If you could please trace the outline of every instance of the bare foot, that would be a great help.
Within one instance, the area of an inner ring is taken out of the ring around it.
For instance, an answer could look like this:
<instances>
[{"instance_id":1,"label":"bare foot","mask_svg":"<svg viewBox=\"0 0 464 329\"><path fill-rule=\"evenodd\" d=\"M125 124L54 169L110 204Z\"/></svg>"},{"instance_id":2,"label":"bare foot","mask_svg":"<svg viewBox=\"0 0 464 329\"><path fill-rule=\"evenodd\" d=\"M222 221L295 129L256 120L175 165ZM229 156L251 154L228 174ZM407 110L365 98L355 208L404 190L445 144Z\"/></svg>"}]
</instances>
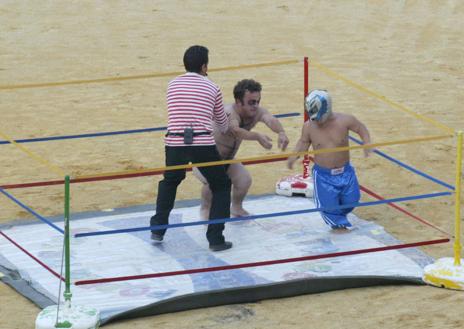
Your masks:
<instances>
[{"instance_id":1,"label":"bare foot","mask_svg":"<svg viewBox=\"0 0 464 329\"><path fill-rule=\"evenodd\" d=\"M250 213L241 207L231 207L231 217L241 217L250 216Z\"/></svg>"}]
</instances>

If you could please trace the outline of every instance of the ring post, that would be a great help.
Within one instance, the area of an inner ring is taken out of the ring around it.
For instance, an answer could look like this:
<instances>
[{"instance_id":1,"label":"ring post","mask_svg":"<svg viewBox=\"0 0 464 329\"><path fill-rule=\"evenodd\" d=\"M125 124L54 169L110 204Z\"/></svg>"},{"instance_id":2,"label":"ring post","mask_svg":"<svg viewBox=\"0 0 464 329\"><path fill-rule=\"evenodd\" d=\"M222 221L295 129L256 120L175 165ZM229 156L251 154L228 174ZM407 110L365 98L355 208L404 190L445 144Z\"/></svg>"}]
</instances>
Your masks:
<instances>
[{"instance_id":1,"label":"ring post","mask_svg":"<svg viewBox=\"0 0 464 329\"><path fill-rule=\"evenodd\" d=\"M440 259L433 264L426 266L424 270L423 280L428 284L444 288L459 290L464 290L464 266L462 265L461 252L462 248L461 241L461 211L461 198L462 152L463 132L459 131L457 134L457 145L456 168L455 197L455 231L454 248L454 258L449 257Z\"/></svg>"},{"instance_id":2,"label":"ring post","mask_svg":"<svg viewBox=\"0 0 464 329\"><path fill-rule=\"evenodd\" d=\"M298 174L285 177L280 179L276 184L275 190L276 194L286 196L302 195L309 198L313 197L314 191L314 187L312 178L310 174L310 158L308 154L305 154L302 162L303 168L302 174ZM308 57L304 57L303 61L304 77L304 83L303 114L304 122L306 122L309 118L306 108L305 102L308 95L309 87L309 62Z\"/></svg>"},{"instance_id":3,"label":"ring post","mask_svg":"<svg viewBox=\"0 0 464 329\"><path fill-rule=\"evenodd\" d=\"M72 295L71 291L70 274L70 225L70 177L67 175L64 180L65 184L64 209L64 251L65 273L65 290L63 294L65 300L63 305L52 305L47 307L40 312L36 320L35 329L55 329L59 328L80 329L95 329L99 328L99 311L93 308L71 304L71 299Z\"/></svg>"},{"instance_id":4,"label":"ring post","mask_svg":"<svg viewBox=\"0 0 464 329\"><path fill-rule=\"evenodd\" d=\"M69 309L71 304L71 300L72 294L70 288L70 232L69 228L70 224L69 219L70 221L70 180L69 176L65 176L65 202L64 209L65 231L64 237L65 243L64 242L65 250L65 289L64 294L65 302Z\"/></svg>"},{"instance_id":5,"label":"ring post","mask_svg":"<svg viewBox=\"0 0 464 329\"><path fill-rule=\"evenodd\" d=\"M309 64L308 57L304 57L304 104L309 93ZM309 155L305 153L303 160L303 171L302 178L305 180L310 180L310 171L309 167L310 163ZM305 122L309 120L308 112L306 110L306 105L304 105L303 111L304 111L304 115L303 117Z\"/></svg>"},{"instance_id":6,"label":"ring post","mask_svg":"<svg viewBox=\"0 0 464 329\"><path fill-rule=\"evenodd\" d=\"M461 266L461 252L462 248L461 241L461 217L460 213L461 205L461 188L462 166L462 138L463 132L459 130L458 134L457 147L456 172L455 195L455 231L454 254L454 266Z\"/></svg>"}]
</instances>

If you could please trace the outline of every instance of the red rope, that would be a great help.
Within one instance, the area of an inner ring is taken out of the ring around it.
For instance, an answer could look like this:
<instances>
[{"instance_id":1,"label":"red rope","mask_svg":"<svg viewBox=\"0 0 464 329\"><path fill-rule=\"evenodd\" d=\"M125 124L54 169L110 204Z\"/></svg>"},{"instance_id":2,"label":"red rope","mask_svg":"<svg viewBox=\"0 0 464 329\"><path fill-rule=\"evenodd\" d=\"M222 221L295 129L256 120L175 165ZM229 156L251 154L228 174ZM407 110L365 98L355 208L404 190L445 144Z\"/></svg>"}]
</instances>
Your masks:
<instances>
[{"instance_id":1,"label":"red rope","mask_svg":"<svg viewBox=\"0 0 464 329\"><path fill-rule=\"evenodd\" d=\"M252 267L264 266L287 263L319 259L336 257L368 253L384 251L398 249L402 249L420 246L449 242L450 239L446 238L442 239L404 244L380 247L363 249L341 252L299 257L267 261L256 262L222 266L218 266L206 268L200 268L178 271L174 271L139 275L104 278L98 279L82 280L74 282L75 286L92 284L134 280L172 276L192 274L228 270Z\"/></svg>"},{"instance_id":2,"label":"red rope","mask_svg":"<svg viewBox=\"0 0 464 329\"><path fill-rule=\"evenodd\" d=\"M107 176L95 177L72 179L69 181L72 183L80 183L97 181L101 181L130 178L146 176L151 176L163 174L165 170L154 170L150 171L138 173L134 173L111 175ZM0 186L0 188L5 189L13 189L35 187L47 186L56 185L60 185L64 184L64 180L55 180L53 181L46 181L26 183L14 184L8 184ZM287 159L265 159L263 160L252 160L243 162L244 165L251 165L256 164L283 161ZM186 171L191 171L191 168L187 168Z\"/></svg>"},{"instance_id":3,"label":"red rope","mask_svg":"<svg viewBox=\"0 0 464 329\"><path fill-rule=\"evenodd\" d=\"M454 236L448 232L445 231L426 220L419 217L415 215L403 208L393 203L388 203L386 204L401 212L422 223L428 226L433 228L449 237L453 238ZM373 191L362 185L360 185L360 189L364 192L370 195L379 200L384 200L386 199ZM314 162L314 158L310 156L309 159Z\"/></svg>"},{"instance_id":4,"label":"red rope","mask_svg":"<svg viewBox=\"0 0 464 329\"><path fill-rule=\"evenodd\" d=\"M47 186L56 185L60 185L64 184L64 180L57 180L53 181L46 181L36 182L26 183L12 184L8 184L0 186L0 188L5 189L3 190L10 189L24 188L33 187Z\"/></svg>"},{"instance_id":5,"label":"red rope","mask_svg":"<svg viewBox=\"0 0 464 329\"><path fill-rule=\"evenodd\" d=\"M157 170L142 173L122 174L117 175L80 179L72 179L70 183L77 183L108 180L129 178L162 174L164 171ZM48 181L8 185L0 186L3 189L10 189L32 187L56 185L64 184L64 180L57 180L53 181ZM427 221L415 215L401 207L389 202L388 205L394 208L416 220L443 233L451 238L452 235ZM0 231L1 236L2 235L20 249L55 276L64 280L61 276L52 270L45 264L31 254ZM245 165L259 164L287 160L285 159L267 159L265 160L256 160L244 162ZM380 200L384 200L384 198L364 186L360 186L360 189L366 193ZM186 271L174 272L165 272L168 273L175 273L171 275L178 275L205 272L201 269L191 270L197 272L181 273ZM345 253L338 253L331 256L321 257L322 258L343 256ZM146 278L164 276L161 272L160 274L151 274ZM448 242L450 239L441 239L434 243L439 243ZM315 256L309 256L303 260L317 259ZM230 265L233 266L229 268L225 267L224 269L229 269L238 268L240 267L232 267L240 265ZM92 284L90 283L81 283L87 281L79 281L75 284ZM250 265L242 267L260 266L262 265L251 265L255 263L250 263ZM133 277L126 277L132 279L137 279L137 276ZM424 243L418 245L433 244L431 243ZM116 281L122 281L126 279L113 280ZM348 254L355 254L351 252L345 252ZM186 171L192 171L189 167ZM403 248L409 248L405 244ZM290 261L282 261L282 263L288 262ZM141 280L146 277L140 277ZM311 156L310 160L314 160ZM269 261L271 265L273 261ZM375 252L373 251L365 251L368 252Z\"/></svg>"},{"instance_id":6,"label":"red rope","mask_svg":"<svg viewBox=\"0 0 464 329\"><path fill-rule=\"evenodd\" d=\"M0 235L4 236L4 237L19 249L22 251L43 267L52 274L63 281L65 281L66 280L57 273L48 266L30 253L25 249L17 243L12 239L5 234L4 232L0 231Z\"/></svg>"},{"instance_id":7,"label":"red rope","mask_svg":"<svg viewBox=\"0 0 464 329\"><path fill-rule=\"evenodd\" d=\"M100 181L129 178L162 174L165 171L157 170L156 171L152 171L140 173L124 174L109 176L95 177L91 178L71 179L70 183L79 183L96 181ZM28 183L18 184L12 184L0 186L3 189L12 189L43 186L58 185L64 184L64 180L57 180L53 181L48 181ZM453 237L454 236L424 219L417 216L397 205L392 203L386 203L390 206L420 222L428 226L433 228L449 237ZM245 165L249 165L287 160L285 159L267 159L263 160L253 160L244 162ZM364 186L360 185L361 190L379 200L385 200L383 197ZM308 158L313 162L313 156ZM186 170L191 172L191 167Z\"/></svg>"},{"instance_id":8,"label":"red rope","mask_svg":"<svg viewBox=\"0 0 464 329\"><path fill-rule=\"evenodd\" d=\"M390 206L409 216L414 219L428 226L433 228L449 237L453 237L453 235L445 231L424 219L421 218L417 216L395 204L391 203L386 204ZM386 199L377 194L364 186L360 186L360 189L363 191L379 200L384 200Z\"/></svg>"},{"instance_id":9,"label":"red rope","mask_svg":"<svg viewBox=\"0 0 464 329\"><path fill-rule=\"evenodd\" d=\"M77 281L74 285L82 285L108 282L132 280L150 278L208 272L269 265L302 261L317 259L383 251L396 249L400 249L432 244L445 243L450 241L450 239L440 239L413 243L373 248L342 252L277 260L241 264L189 270L158 273L143 275ZM164 174L164 170L156 170L140 173L133 173L89 178L71 179L71 183L77 183L112 180ZM17 184L11 184L0 186L3 189L10 189L34 187L57 185L63 185L65 180L56 180L54 181L47 181ZM416 220L443 233L451 238L452 235L429 222L392 203L387 204ZM55 276L64 281L62 277L10 238L0 231L0 234ZM304 98L308 95L309 88L308 87L308 58L304 57ZM268 159L264 160L256 160L243 162L244 165L248 165L273 162L287 160L285 159ZM385 200L384 198L364 186L360 185L361 190L379 200ZM306 111L304 111L304 121L308 120ZM191 168L187 168L186 171L191 171ZM314 157L306 156L312 160Z\"/></svg>"}]
</instances>

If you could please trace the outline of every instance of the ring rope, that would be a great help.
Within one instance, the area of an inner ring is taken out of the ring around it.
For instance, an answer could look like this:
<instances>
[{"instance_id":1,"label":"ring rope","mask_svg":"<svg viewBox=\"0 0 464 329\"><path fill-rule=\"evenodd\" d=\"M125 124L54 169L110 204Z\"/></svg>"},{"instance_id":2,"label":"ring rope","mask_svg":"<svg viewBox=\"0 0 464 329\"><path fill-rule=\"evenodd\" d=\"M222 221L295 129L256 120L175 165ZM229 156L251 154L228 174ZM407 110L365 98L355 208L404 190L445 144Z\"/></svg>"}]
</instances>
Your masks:
<instances>
[{"instance_id":1,"label":"ring rope","mask_svg":"<svg viewBox=\"0 0 464 329\"><path fill-rule=\"evenodd\" d=\"M91 179L115 176L140 174L149 172L160 171L186 169L196 167L204 167L238 163L246 163L252 161L285 159L292 156L314 155L317 154L329 153L359 149L373 148L383 146L406 144L417 142L422 142L448 138L452 137L452 135L439 135L437 136L421 137L404 140L358 145L315 150L267 155L255 157L217 161L171 166L147 169L130 170L115 172L109 172L97 174L83 175L79 175L72 177L75 179Z\"/></svg>"},{"instance_id":2,"label":"ring rope","mask_svg":"<svg viewBox=\"0 0 464 329\"><path fill-rule=\"evenodd\" d=\"M51 269L45 264L38 259L23 248L20 245L0 231L1 236L2 235L13 244L25 253L35 261L41 265L55 276L64 280L62 277ZM386 201L384 202L377 202L379 203L383 203L388 202L387 204L393 206L397 209L404 212L414 218L417 219L423 223L428 224L426 221L422 220L416 216L413 215L408 212L403 211L400 207L397 207L389 202L388 201L393 201L391 200L387 200L383 199L381 199ZM365 251L361 250L353 253L375 252L373 251L375 250L369 251ZM440 240L443 242L437 242L435 243L440 243L449 242L449 238L444 240ZM423 244L430 244L435 242L426 242ZM371 194L378 198L382 198L374 194ZM324 258L326 257L320 256L315 256L313 257L319 257ZM366 191L366 188L360 188L364 191ZM167 226L175 227L175 223L174 225L169 225ZM441 232L450 235L446 232L443 231ZM181 274L190 274L186 272L187 273L178 273ZM450 194L449 192L445 192L445 194ZM337 257L335 256L326 256L329 257ZM211 221L206 222L211 224ZM164 227L162 226L155 226L158 227ZM419 197L413 197L417 199ZM406 247L408 246L404 245L406 249ZM439 196L440 195L435 195L435 196ZM382 250L378 250L376 251L380 251ZM265 264L263 263L263 265L267 265ZM400 247L398 248L401 248L401 244ZM338 255L341 256L342 254ZM263 216L265 215L260 215ZM288 261L283 261L286 262ZM226 269L228 268L223 268ZM193 273L195 272L190 272Z\"/></svg>"},{"instance_id":3,"label":"ring rope","mask_svg":"<svg viewBox=\"0 0 464 329\"><path fill-rule=\"evenodd\" d=\"M34 138L24 139L19 139L13 140L17 143L28 143L41 142L61 140L74 139L88 138L97 137L101 137L117 135L122 135L136 133L142 133L160 131L164 131L168 127L159 127L155 128L148 128L136 129L120 131L102 132L98 133L92 133L72 135L55 136ZM9 141L0 141L0 145L5 145L12 143Z\"/></svg>"},{"instance_id":4,"label":"ring rope","mask_svg":"<svg viewBox=\"0 0 464 329\"><path fill-rule=\"evenodd\" d=\"M5 232L0 231L0 235L1 235L22 251L36 262L39 264L53 275L59 279L60 279L65 282L65 279L36 257L30 253L24 248L11 238L4 233Z\"/></svg>"},{"instance_id":5,"label":"ring rope","mask_svg":"<svg viewBox=\"0 0 464 329\"><path fill-rule=\"evenodd\" d=\"M78 233L73 236L76 238L94 236L116 234L141 231L156 230L192 226L218 224L250 220L296 215L329 210L364 207L369 206L414 200L438 197L451 195L451 192L439 192L435 193L424 194L373 201L359 203L359 202L330 207L322 207L291 211L279 212L254 215L239 217L224 218L207 220L203 220L191 222L172 224L138 227L126 229L119 229L99 231L83 233Z\"/></svg>"},{"instance_id":6,"label":"ring rope","mask_svg":"<svg viewBox=\"0 0 464 329\"><path fill-rule=\"evenodd\" d=\"M26 89L33 88L54 87L70 85L76 85L96 83L104 83L125 81L132 80L147 79L163 77L177 76L185 73L185 71L176 71L172 72L163 72L137 75L114 77L94 79L89 79L65 81L23 84L13 85L0 85L0 90L5 90ZM211 72L227 71L245 69L266 67L284 65L295 64L301 62L301 60L291 59L293 60L286 60L263 63L241 65L213 68L209 68L208 71Z\"/></svg>"},{"instance_id":7,"label":"ring rope","mask_svg":"<svg viewBox=\"0 0 464 329\"><path fill-rule=\"evenodd\" d=\"M386 203L387 205L392 207L397 210L407 215L415 220L420 222L438 231L451 238L455 238L452 234L433 224L432 223L417 216L403 208L393 203ZM364 186L360 185L360 190L379 200L384 200L386 199Z\"/></svg>"},{"instance_id":8,"label":"ring rope","mask_svg":"<svg viewBox=\"0 0 464 329\"><path fill-rule=\"evenodd\" d=\"M49 169L56 174L62 177L65 175L63 170L59 167L53 164L42 157L31 151L27 148L22 145L21 145L4 133L0 131L0 136L4 139L8 140L11 144L18 148L25 153L30 157L43 164Z\"/></svg>"},{"instance_id":9,"label":"ring rope","mask_svg":"<svg viewBox=\"0 0 464 329\"><path fill-rule=\"evenodd\" d=\"M0 189L0 193L4 194L4 195L25 210L33 215L40 220L53 228L62 234L64 234L64 230L63 230L54 224L49 220L39 214L32 209L28 207L20 201L10 194L5 191L1 188Z\"/></svg>"},{"instance_id":10,"label":"ring rope","mask_svg":"<svg viewBox=\"0 0 464 329\"><path fill-rule=\"evenodd\" d=\"M374 150L375 153L380 155L384 154L385 158L399 165L400 166L434 182L442 186L444 186L454 191L455 187L445 183L416 169L379 151ZM415 215L409 211L393 203L387 203L387 205L403 213L417 221L418 221L444 234L449 237L454 238L454 236L450 233L435 225L430 222L419 217ZM360 185L360 190L375 198L379 200L385 200L385 198L376 193L365 186ZM348 137L358 143L362 142L350 136ZM314 161L314 158L309 156L310 161Z\"/></svg>"},{"instance_id":11,"label":"ring rope","mask_svg":"<svg viewBox=\"0 0 464 329\"><path fill-rule=\"evenodd\" d=\"M59 167L55 165L31 151L18 143L25 142L52 140L74 138L79 138L101 136L114 135L130 133L136 133L149 131L150 129L154 131L157 130L166 130L168 127L159 127L157 128L151 128L138 130L113 132L105 133L93 134L75 135L55 137L33 139L16 141L0 131L0 136L7 140L3 141L0 141L0 144L11 144L18 148L27 154L27 155L45 165L49 169L55 173L62 177L65 175L64 171ZM296 113L286 113L288 114L276 115L276 117L287 117L296 116Z\"/></svg>"},{"instance_id":12,"label":"ring rope","mask_svg":"<svg viewBox=\"0 0 464 329\"><path fill-rule=\"evenodd\" d=\"M402 167L419 175L447 188L454 190L455 187L442 181L418 170L386 154L377 150L373 152L397 164ZM72 179L70 183L82 183L87 182L130 178L147 176L158 175L163 173L165 171L156 170L152 171L148 171L144 173L131 174L127 175L122 175L108 176L103 178L87 179ZM51 181L43 181L27 183L9 184L1 185L0 188L7 189L25 188L58 185L64 184L64 180L53 180ZM271 159L269 160L262 160L250 161L244 164L247 165L265 163L279 161L283 161L286 159ZM350 136L348 137L360 145L360 141ZM191 169L187 167L186 171L191 171Z\"/></svg>"},{"instance_id":13,"label":"ring rope","mask_svg":"<svg viewBox=\"0 0 464 329\"><path fill-rule=\"evenodd\" d=\"M431 124L448 133L454 133L454 129L423 115L417 113L411 110L400 104L388 99L386 96L377 93L335 72L324 65L313 60L311 60L310 63L323 72L332 77L342 81L364 93L368 94L378 99L396 109L407 113L423 121L425 121Z\"/></svg>"},{"instance_id":14,"label":"ring rope","mask_svg":"<svg viewBox=\"0 0 464 329\"><path fill-rule=\"evenodd\" d=\"M124 179L138 177L159 175L165 172L162 170L155 170L153 171L148 171L143 173L129 174L102 177L81 179L71 179L69 183L81 183L99 181L113 180L118 179ZM7 189L13 189L34 187L38 187L60 185L64 185L64 180L53 180L49 181L43 181L27 183L12 184L8 184L0 186L0 188ZM249 165L282 161L286 159L271 159L267 160L263 160L250 161L244 164ZM186 171L192 171L192 168L187 168Z\"/></svg>"},{"instance_id":15,"label":"ring rope","mask_svg":"<svg viewBox=\"0 0 464 329\"><path fill-rule=\"evenodd\" d=\"M252 267L266 266L280 264L312 260L345 256L369 253L409 248L427 245L446 243L450 241L449 239L446 238L442 239L438 239L404 244L400 244L381 247L368 248L348 251L323 254L298 257L265 261L219 266L204 268L198 268L186 270L175 271L138 275L114 277L96 279L80 280L73 283L76 286L92 284L134 280L172 276L210 272L236 269Z\"/></svg>"},{"instance_id":16,"label":"ring rope","mask_svg":"<svg viewBox=\"0 0 464 329\"><path fill-rule=\"evenodd\" d=\"M24 139L19 139L13 140L17 143L28 143L41 142L61 140L86 138L103 137L117 135L123 135L128 134L153 132L160 131L164 131L168 129L165 125L160 127L146 128L126 130L105 132L91 133L72 135L54 136L34 138ZM274 117L279 118L286 118L291 117L300 116L300 113L296 112L292 112L288 113L280 114L275 114ZM0 145L12 144L8 141L0 140Z\"/></svg>"},{"instance_id":17,"label":"ring rope","mask_svg":"<svg viewBox=\"0 0 464 329\"><path fill-rule=\"evenodd\" d=\"M408 165L378 150L373 150L374 153L379 155L392 162L397 164L406 169L435 183L445 187L449 189L454 190L455 188L454 186L446 183L442 181L416 169L411 166ZM349 136L350 139L359 144L362 145L361 141L351 136Z\"/></svg>"},{"instance_id":18,"label":"ring rope","mask_svg":"<svg viewBox=\"0 0 464 329\"><path fill-rule=\"evenodd\" d=\"M380 249L365 249L332 254L310 256L306 260L321 258L336 257L351 254L355 254L372 252L376 252L386 250L394 249L407 248L414 246L424 245L436 243L442 243L449 242L449 239L443 239L441 240L420 242L420 244L413 244L415 245L408 244L393 246L383 247ZM64 280L62 277L26 250L13 240L0 231L0 234L38 263L41 265L55 276ZM210 271L216 271L221 270L219 267L214 269L200 270L199 271L195 270L188 270L185 272L179 272L173 275L189 274L196 273L203 271L209 272ZM232 267L227 267L221 269L224 270L235 268L245 267L249 267L254 266L249 263L251 265L231 265ZM285 260L277 260L275 264L282 263L287 263L293 261L299 261L296 259L289 259ZM263 262L256 263L255 267L256 266L272 265L272 263L268 263L269 261ZM130 280L138 278L138 276L134 276L132 277L124 277ZM84 280L79 282L81 284L85 284L86 280ZM119 279L115 281L122 281L122 279ZM450 194L449 192L445 192L445 194ZM162 276L166 276L169 274L161 275ZM103 283L101 282L92 282L95 283ZM210 223L213 221L209 221L206 223ZM152 277L151 273L148 277ZM387 201L393 201L391 200L384 200ZM384 203L383 201L378 203ZM161 225L156 227L162 227ZM165 273L171 273L170 271ZM157 277L160 274L156 274ZM107 283L106 279L101 279L106 281ZM173 227L175 224L170 226ZM412 197L408 197L409 199ZM419 197L415 197L416 199Z\"/></svg>"},{"instance_id":19,"label":"ring rope","mask_svg":"<svg viewBox=\"0 0 464 329\"><path fill-rule=\"evenodd\" d=\"M272 263L276 262L276 264L285 262L307 260L312 259L305 257L300 257L298 258L290 259L264 262L252 263L233 265L232 264L230 269L244 267L259 266L261 265L256 265L262 263L262 265L272 265ZM391 245L386 247L378 248L365 249L365 250L351 251L339 253L333 253L336 254L341 254L339 255L328 254L324 255L318 255L320 256L335 257L344 255L346 253L354 254L368 252L380 251L382 250L372 250L374 249L390 250ZM54 172L57 168L61 175L63 172L60 168L53 165L31 152L26 149L26 153L27 153L37 159L42 160L41 162L47 165L47 167L51 166L54 167ZM436 125L437 123L432 120L415 113L408 109L401 106L400 105L400 109L405 110L409 113L414 115L420 119L427 121ZM31 257L37 261L46 268L49 268L44 264L37 259L10 239L2 232L0 230L0 234L2 235ZM371 92L363 87L359 85L357 85L365 89L364 91L381 99L388 103L394 107L399 104L388 101L385 97ZM257 66L250 65L246 65L241 67L235 67L212 69L209 71L231 70L240 68L255 67L259 67ZM415 245L422 245L426 244L439 243L447 242L450 240L444 241L447 239L442 239L441 242L426 241L426 243L418 242L422 244L415 243ZM316 152L300 152L288 155L290 156L295 155L300 155L297 153L309 154L326 153L328 152ZM382 145L382 142L377 144L373 144L365 145L359 148L373 147ZM406 248L413 244L405 244L397 246L401 246L393 249L398 249L402 247ZM371 204L380 203L386 203L386 200L390 204L394 199L387 200L383 199L384 202L374 202ZM17 203L14 198L10 197L7 193L0 189L0 191L8 197ZM441 130L444 126L448 131L454 131L454 130L444 125L440 125ZM196 269L200 272L208 272L213 270L203 269ZM271 63L264 63L258 66L271 66ZM197 164L192 167L208 166L205 164ZM54 275L63 280L63 278L59 275L50 270ZM10 143L15 144L17 143L9 138L7 138ZM341 150L332 149L332 152L340 151L345 148L337 148ZM359 204L356 206L363 206L369 204L368 202L363 204ZM177 274L173 274L171 275L190 274L188 273L179 273ZM358 147L349 147L347 149L355 149ZM327 257L307 256L310 257L326 258ZM86 283L84 281L80 281L82 285ZM224 270L225 269L229 269L229 266L225 266ZM266 161L271 161L277 159L269 159ZM139 79L148 77L144 77L138 76ZM351 82L347 78L346 81L343 79L346 82ZM442 195L452 194L448 192ZM214 271L221 270L216 268L215 268ZM161 276L159 272L155 275ZM33 87L39 87L37 84ZM125 80L123 76L121 80ZM285 160L283 158L277 160ZM387 145L394 145L392 144L384 144ZM184 271L177 271L180 272L186 272ZM193 273L199 273L197 272L190 272ZM0 86L0 89L2 89L2 86ZM10 89L16 89L15 87ZM260 161L259 159L254 161ZM433 197L432 195L427 197ZM208 223L212 223L209 220ZM353 86L357 87L356 84ZM103 81L97 81L99 82L103 82ZM358 251L363 251L359 253ZM167 276L166 274L162 276ZM96 81L92 81L93 82L98 82ZM373 251L366 251L371 250ZM239 266L244 265L246 266ZM275 65L277 64L272 64ZM234 162L229 162L232 163ZM170 167L165 167L168 168ZM185 168L188 169L190 168ZM440 240L435 240L438 241ZM165 272L168 273L170 272Z\"/></svg>"}]
</instances>

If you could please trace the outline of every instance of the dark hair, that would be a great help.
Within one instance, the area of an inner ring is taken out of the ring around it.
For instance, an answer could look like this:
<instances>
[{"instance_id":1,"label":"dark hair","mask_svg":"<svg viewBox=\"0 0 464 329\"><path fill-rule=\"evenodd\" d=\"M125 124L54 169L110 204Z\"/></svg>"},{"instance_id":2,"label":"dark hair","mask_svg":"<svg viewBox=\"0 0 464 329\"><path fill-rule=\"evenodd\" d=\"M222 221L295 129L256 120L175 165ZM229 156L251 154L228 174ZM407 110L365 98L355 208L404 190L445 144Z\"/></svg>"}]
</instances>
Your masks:
<instances>
[{"instance_id":1,"label":"dark hair","mask_svg":"<svg viewBox=\"0 0 464 329\"><path fill-rule=\"evenodd\" d=\"M249 91L250 93L255 92L261 92L262 88L260 83L255 81L256 80L249 79L245 79L240 81L239 81L234 88L233 92L235 100L240 100L242 103L246 91Z\"/></svg>"},{"instance_id":2,"label":"dark hair","mask_svg":"<svg viewBox=\"0 0 464 329\"><path fill-rule=\"evenodd\" d=\"M203 46L195 45L190 47L185 51L183 59L184 64L186 71L191 72L200 73L202 68L203 64L208 64L208 49Z\"/></svg>"}]
</instances>

